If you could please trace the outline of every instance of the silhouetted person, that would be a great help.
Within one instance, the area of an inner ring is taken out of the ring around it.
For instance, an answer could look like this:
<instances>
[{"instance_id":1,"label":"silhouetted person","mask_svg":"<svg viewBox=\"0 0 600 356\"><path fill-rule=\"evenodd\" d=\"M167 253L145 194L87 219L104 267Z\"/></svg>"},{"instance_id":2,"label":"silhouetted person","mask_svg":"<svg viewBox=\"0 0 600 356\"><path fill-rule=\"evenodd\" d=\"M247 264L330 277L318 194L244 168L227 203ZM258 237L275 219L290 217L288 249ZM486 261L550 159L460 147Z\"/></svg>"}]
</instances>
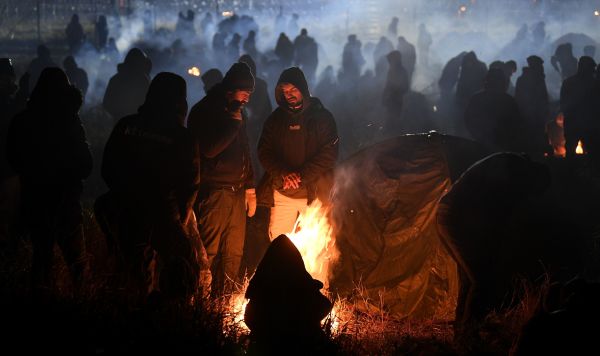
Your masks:
<instances>
[{"instance_id":1,"label":"silhouetted person","mask_svg":"<svg viewBox=\"0 0 600 356\"><path fill-rule=\"evenodd\" d=\"M258 154L263 167L266 172L259 185L259 205L271 208L269 235L273 239L283 233L291 232L297 217L311 203L319 197L327 196L330 188L322 178L332 171L338 156L339 141L336 124L332 114L325 108L318 98L311 96L305 77L299 68L293 67L282 72L275 90L275 98L278 106L265 122L258 146Z\"/></svg>"},{"instance_id":2,"label":"silhouetted person","mask_svg":"<svg viewBox=\"0 0 600 356\"><path fill-rule=\"evenodd\" d=\"M315 279L307 272L301 255L289 238L285 235L281 235L272 241L248 286L245 296L249 301L245 309L244 320L251 331L251 345L248 353L259 355L273 355L289 353L296 354L311 354L328 353L323 348L326 338L319 323L331 310L333 306L331 301L319 291L323 287L323 283Z\"/></svg>"},{"instance_id":3,"label":"silhouetted person","mask_svg":"<svg viewBox=\"0 0 600 356\"><path fill-rule=\"evenodd\" d=\"M72 54L76 54L82 46L85 39L85 35L82 26L79 21L79 17L77 14L73 14L69 23L65 30L67 42L69 49Z\"/></svg>"},{"instance_id":4,"label":"silhouetted person","mask_svg":"<svg viewBox=\"0 0 600 356\"><path fill-rule=\"evenodd\" d=\"M318 83L314 91L316 96L320 98L325 104L329 105L333 99L337 89L336 77L332 66L329 65L321 72Z\"/></svg>"},{"instance_id":5,"label":"silhouetted person","mask_svg":"<svg viewBox=\"0 0 600 356\"><path fill-rule=\"evenodd\" d=\"M383 82L387 75L389 67L388 61L386 56L395 49L391 41L384 36L381 36L378 42L375 47L373 54L373 59L375 66L375 77L378 82Z\"/></svg>"},{"instance_id":6,"label":"silhouetted person","mask_svg":"<svg viewBox=\"0 0 600 356\"><path fill-rule=\"evenodd\" d=\"M459 80L460 72L463 58L468 52L462 52L449 60L445 65L442 70L441 76L438 82L438 86L440 90L440 95L442 99L448 98L452 96L455 89Z\"/></svg>"},{"instance_id":7,"label":"silhouetted person","mask_svg":"<svg viewBox=\"0 0 600 356\"><path fill-rule=\"evenodd\" d=\"M532 35L533 43L539 46L543 45L545 43L546 37L545 22L541 21L537 23L536 23L533 29L532 30Z\"/></svg>"},{"instance_id":8,"label":"silhouetted person","mask_svg":"<svg viewBox=\"0 0 600 356\"><path fill-rule=\"evenodd\" d=\"M464 110L473 94L483 89L485 79L487 71L486 64L478 60L476 54L472 51L465 54L462 58L460 75L458 81L456 89L456 100L460 109Z\"/></svg>"},{"instance_id":9,"label":"silhouetted person","mask_svg":"<svg viewBox=\"0 0 600 356\"><path fill-rule=\"evenodd\" d=\"M387 56L389 67L387 78L382 99L383 104L387 112L386 125L386 129L390 130L393 132L398 132L401 122L401 115L403 106L404 96L410 89L410 84L409 77L406 70L403 65L402 55L398 50L390 52Z\"/></svg>"},{"instance_id":10,"label":"silhouetted person","mask_svg":"<svg viewBox=\"0 0 600 356\"><path fill-rule=\"evenodd\" d=\"M103 99L103 106L108 113L116 120L128 115L136 113L139 107L144 101L150 83L150 79L149 75L153 64L143 51L137 48L133 48L128 53L124 61L117 66L117 74L110 78Z\"/></svg>"},{"instance_id":11,"label":"silhouetted person","mask_svg":"<svg viewBox=\"0 0 600 356\"><path fill-rule=\"evenodd\" d=\"M488 72L485 78L484 90L473 95L469 101L465 113L465 123L466 127L473 139L494 151L508 151L519 150L522 146L522 142L521 138L523 134L521 129L522 125L517 104L514 98L505 92L508 85L506 77L502 69L492 68Z\"/></svg>"},{"instance_id":12,"label":"silhouetted person","mask_svg":"<svg viewBox=\"0 0 600 356\"><path fill-rule=\"evenodd\" d=\"M398 17L393 17L389 25L388 24L387 34L392 38L396 38L396 37L398 34L398 25L399 21Z\"/></svg>"},{"instance_id":13,"label":"silhouetted person","mask_svg":"<svg viewBox=\"0 0 600 356\"><path fill-rule=\"evenodd\" d=\"M357 39L356 35L352 34L348 36L348 40L344 47L342 57L342 67L340 73L340 82L347 84L355 84L360 76L362 67L365 63L365 60L362 54L362 43Z\"/></svg>"},{"instance_id":14,"label":"silhouetted person","mask_svg":"<svg viewBox=\"0 0 600 356\"><path fill-rule=\"evenodd\" d=\"M585 47L584 45L583 52L584 56L587 56L595 60L596 48L596 46L592 45L586 45Z\"/></svg>"},{"instance_id":15,"label":"silhouetted person","mask_svg":"<svg viewBox=\"0 0 600 356\"><path fill-rule=\"evenodd\" d=\"M118 229L118 243L125 273L128 279L126 286L132 295L143 299L149 291L158 289L167 296L180 297L190 295L196 291L200 269L208 269L194 218L193 207L200 181L199 169L200 159L197 143L192 135L184 126L187 111L186 84L183 78L172 73L158 73L151 83L144 102L136 114L124 117L117 123L105 147L101 173L110 191L109 198L118 210L114 215ZM155 280L151 280L151 269Z\"/></svg>"},{"instance_id":16,"label":"silhouetted person","mask_svg":"<svg viewBox=\"0 0 600 356\"><path fill-rule=\"evenodd\" d=\"M240 47L241 37L239 34L235 33L227 46L227 55L229 62L232 62L238 59L240 55Z\"/></svg>"},{"instance_id":17,"label":"silhouetted person","mask_svg":"<svg viewBox=\"0 0 600 356\"><path fill-rule=\"evenodd\" d=\"M278 57L280 61L280 66L285 68L290 66L292 64L294 56L294 48L293 44L290 40L285 33L281 33L278 39L275 49L275 53Z\"/></svg>"},{"instance_id":18,"label":"silhouetted person","mask_svg":"<svg viewBox=\"0 0 600 356\"><path fill-rule=\"evenodd\" d=\"M58 68L48 68L43 70L37 83L31 94L26 110L15 116L9 129L7 146L9 162L19 176L21 185L22 217L29 231L33 248L32 271L32 283L34 288L46 289L51 287L52 266L54 257L54 243L58 244L71 273L71 277L76 291L80 289L84 277L86 258L80 199L83 186L81 181L90 175L92 168L92 158L78 112L82 104L81 92L70 84L64 72Z\"/></svg>"},{"instance_id":19,"label":"silhouetted person","mask_svg":"<svg viewBox=\"0 0 600 356\"><path fill-rule=\"evenodd\" d=\"M478 162L467 170L440 201L437 216L438 231L448 251L457 264L459 273L459 292L456 310L455 329L455 339L463 347L478 341L480 327L487 314L494 310L511 307L510 301L515 289L514 279L521 273L529 272L524 267L539 263L536 253L532 255L532 243L537 242L532 235L523 234L518 222L525 216L534 216L535 209L529 202L546 190L550 182L550 174L546 167L518 154L512 153L497 153Z\"/></svg>"},{"instance_id":20,"label":"silhouetted person","mask_svg":"<svg viewBox=\"0 0 600 356\"><path fill-rule=\"evenodd\" d=\"M251 56L253 58L257 58L258 60L259 53L256 47L256 32L252 30L248 32L248 35L245 41L244 39L243 46L243 51L247 54Z\"/></svg>"},{"instance_id":21,"label":"silhouetted person","mask_svg":"<svg viewBox=\"0 0 600 356\"><path fill-rule=\"evenodd\" d=\"M188 117L188 127L198 140L201 154L201 188L196 208L200 232L206 249L213 277L213 295L217 296L224 292L232 292L233 283L238 283L245 238L246 216L252 217L256 210L256 198L254 176L246 131L247 119L244 109L254 88L255 80L246 63L235 63L226 74L222 82L212 88L204 98L194 105Z\"/></svg>"},{"instance_id":22,"label":"silhouetted person","mask_svg":"<svg viewBox=\"0 0 600 356\"><path fill-rule=\"evenodd\" d=\"M222 61L226 60L226 56L227 48L225 42L227 35L221 32L216 32L213 36L212 42L213 56L213 61L216 66L222 65Z\"/></svg>"},{"instance_id":23,"label":"silhouetted person","mask_svg":"<svg viewBox=\"0 0 600 356\"><path fill-rule=\"evenodd\" d=\"M302 69L309 83L313 83L316 79L316 71L318 64L318 47L316 42L313 37L308 36L308 33L306 29L302 29L300 35L296 37L294 41L295 57L294 61L297 66Z\"/></svg>"},{"instance_id":24,"label":"silhouetted person","mask_svg":"<svg viewBox=\"0 0 600 356\"><path fill-rule=\"evenodd\" d=\"M221 72L217 69L216 68L212 68L204 73L201 77L204 86L203 88L205 93L209 92L211 88L218 84L223 80L223 76Z\"/></svg>"},{"instance_id":25,"label":"silhouetted person","mask_svg":"<svg viewBox=\"0 0 600 356\"><path fill-rule=\"evenodd\" d=\"M27 71L29 74L29 88L33 88L37 83L39 77L43 69L50 67L56 67L56 65L51 58L49 49L44 45L42 44L37 47L37 57L32 60L29 65Z\"/></svg>"},{"instance_id":26,"label":"silhouetted person","mask_svg":"<svg viewBox=\"0 0 600 356\"><path fill-rule=\"evenodd\" d=\"M402 63L408 75L409 83L411 83L416 63L416 50L414 45L410 43L401 35L398 39L397 49L402 55Z\"/></svg>"},{"instance_id":27,"label":"silhouetted person","mask_svg":"<svg viewBox=\"0 0 600 356\"><path fill-rule=\"evenodd\" d=\"M524 67L522 75L517 79L515 91L515 99L519 107L519 111L524 121L524 128L531 144L527 151L529 152L536 151L540 153L544 151L547 145L544 133L546 124L550 118L549 98L545 80L545 75L542 57L534 56L527 57L528 66Z\"/></svg>"},{"instance_id":28,"label":"silhouetted person","mask_svg":"<svg viewBox=\"0 0 600 356\"><path fill-rule=\"evenodd\" d=\"M584 55L579 60L576 74L566 79L563 83L560 94L560 108L564 115L564 132L566 143L565 145L567 157L574 156L578 141L581 139L585 148L586 141L595 140L590 136L591 130L597 120L595 107L599 99L595 90L596 83L594 77L596 65L593 59Z\"/></svg>"},{"instance_id":29,"label":"silhouetted person","mask_svg":"<svg viewBox=\"0 0 600 356\"><path fill-rule=\"evenodd\" d=\"M63 62L63 67L71 83L82 92L84 99L89 85L87 73L81 68L79 68L75 60L72 56L67 56Z\"/></svg>"},{"instance_id":30,"label":"silhouetted person","mask_svg":"<svg viewBox=\"0 0 600 356\"><path fill-rule=\"evenodd\" d=\"M187 10L185 15L181 12L179 12L175 30L185 37L194 36L195 34L194 24L195 14L192 10Z\"/></svg>"},{"instance_id":31,"label":"silhouetted person","mask_svg":"<svg viewBox=\"0 0 600 356\"><path fill-rule=\"evenodd\" d=\"M551 63L554 69L561 74L562 79L564 80L576 74L577 70L578 63L577 58L574 57L571 43L564 43L557 46L556 50L554 54L551 58Z\"/></svg>"},{"instance_id":32,"label":"silhouetted person","mask_svg":"<svg viewBox=\"0 0 600 356\"><path fill-rule=\"evenodd\" d=\"M214 26L214 22L211 11L207 11L205 14L204 18L202 19L200 23L200 27L202 31L202 36L207 36L208 33L211 27Z\"/></svg>"},{"instance_id":33,"label":"silhouetted person","mask_svg":"<svg viewBox=\"0 0 600 356\"><path fill-rule=\"evenodd\" d=\"M100 15L95 25L95 37L97 48L101 50L107 46L108 36L109 32L106 18L104 15Z\"/></svg>"},{"instance_id":34,"label":"silhouetted person","mask_svg":"<svg viewBox=\"0 0 600 356\"><path fill-rule=\"evenodd\" d=\"M419 63L423 66L427 67L429 63L429 50L432 44L432 37L424 24L419 24L419 30L417 42L417 45L419 53Z\"/></svg>"}]
</instances>

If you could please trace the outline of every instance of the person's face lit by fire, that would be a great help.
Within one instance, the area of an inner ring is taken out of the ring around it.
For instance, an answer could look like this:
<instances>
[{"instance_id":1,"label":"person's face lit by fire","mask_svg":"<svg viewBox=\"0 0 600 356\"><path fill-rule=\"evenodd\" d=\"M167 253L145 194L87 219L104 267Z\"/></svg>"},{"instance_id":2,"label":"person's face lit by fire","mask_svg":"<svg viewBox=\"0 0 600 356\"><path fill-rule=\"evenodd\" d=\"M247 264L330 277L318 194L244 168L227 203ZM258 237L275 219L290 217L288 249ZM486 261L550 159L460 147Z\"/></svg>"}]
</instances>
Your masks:
<instances>
[{"instance_id":1,"label":"person's face lit by fire","mask_svg":"<svg viewBox=\"0 0 600 356\"><path fill-rule=\"evenodd\" d=\"M280 87L282 94L286 102L290 107L295 108L301 105L303 100L303 96L300 90L292 84L288 83L281 83Z\"/></svg>"},{"instance_id":2,"label":"person's face lit by fire","mask_svg":"<svg viewBox=\"0 0 600 356\"><path fill-rule=\"evenodd\" d=\"M241 106L242 107L248 103L252 92L251 91L243 90L236 90L227 93L227 99L228 103L237 102L239 102Z\"/></svg>"}]
</instances>

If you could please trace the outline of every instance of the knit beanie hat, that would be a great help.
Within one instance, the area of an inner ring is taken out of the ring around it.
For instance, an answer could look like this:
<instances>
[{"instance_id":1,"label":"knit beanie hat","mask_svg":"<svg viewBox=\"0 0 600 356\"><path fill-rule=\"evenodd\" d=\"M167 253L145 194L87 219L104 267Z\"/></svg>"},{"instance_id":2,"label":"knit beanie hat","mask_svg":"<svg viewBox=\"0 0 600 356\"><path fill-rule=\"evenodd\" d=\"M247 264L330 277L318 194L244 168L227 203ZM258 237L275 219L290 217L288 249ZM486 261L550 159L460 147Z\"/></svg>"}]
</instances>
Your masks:
<instances>
[{"instance_id":1,"label":"knit beanie hat","mask_svg":"<svg viewBox=\"0 0 600 356\"><path fill-rule=\"evenodd\" d=\"M237 90L244 90L253 91L255 83L254 77L251 72L249 66L245 63L239 62L233 64L231 68L228 70L223 79L222 84L226 90L230 91Z\"/></svg>"}]
</instances>

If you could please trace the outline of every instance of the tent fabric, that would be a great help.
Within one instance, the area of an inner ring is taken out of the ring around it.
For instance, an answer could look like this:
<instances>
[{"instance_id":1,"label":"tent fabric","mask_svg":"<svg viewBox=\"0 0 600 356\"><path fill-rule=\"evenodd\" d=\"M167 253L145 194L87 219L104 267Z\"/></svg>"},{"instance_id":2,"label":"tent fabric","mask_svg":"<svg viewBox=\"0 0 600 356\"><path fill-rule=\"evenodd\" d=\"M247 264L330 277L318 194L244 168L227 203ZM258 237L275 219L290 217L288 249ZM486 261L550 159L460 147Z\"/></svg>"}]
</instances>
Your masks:
<instances>
[{"instance_id":1,"label":"tent fabric","mask_svg":"<svg viewBox=\"0 0 600 356\"><path fill-rule=\"evenodd\" d=\"M380 308L394 316L416 318L453 317L458 289L457 266L442 244L438 233L435 219L438 201L449 188L454 180L473 163L484 157L485 153L478 144L467 140L435 133L424 134L400 136L375 145L357 153L339 165L335 174L336 185L332 197L333 208L332 218L336 231L336 244L340 252L340 259L334 269L330 286L342 296L350 296L359 286L372 302L371 307Z\"/></svg>"}]
</instances>

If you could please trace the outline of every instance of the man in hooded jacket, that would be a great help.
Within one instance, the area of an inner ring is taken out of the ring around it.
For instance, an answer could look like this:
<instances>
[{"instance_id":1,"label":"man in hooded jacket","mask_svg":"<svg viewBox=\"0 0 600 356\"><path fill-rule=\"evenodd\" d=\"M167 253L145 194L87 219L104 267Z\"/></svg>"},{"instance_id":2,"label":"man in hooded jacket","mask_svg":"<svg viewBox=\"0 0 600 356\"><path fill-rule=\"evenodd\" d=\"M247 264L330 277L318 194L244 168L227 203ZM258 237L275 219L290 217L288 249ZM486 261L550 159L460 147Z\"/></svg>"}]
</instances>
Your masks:
<instances>
[{"instance_id":1,"label":"man in hooded jacket","mask_svg":"<svg viewBox=\"0 0 600 356\"><path fill-rule=\"evenodd\" d=\"M338 155L339 140L335 121L332 115L317 98L311 97L305 77L300 68L292 67L282 72L276 87L275 95L278 106L265 122L258 146L259 158L266 172L259 185L258 201L260 205L271 207L269 230L271 239L291 231L298 215L318 196L328 195L328 190L323 183L325 174L332 170Z\"/></svg>"}]
</instances>

